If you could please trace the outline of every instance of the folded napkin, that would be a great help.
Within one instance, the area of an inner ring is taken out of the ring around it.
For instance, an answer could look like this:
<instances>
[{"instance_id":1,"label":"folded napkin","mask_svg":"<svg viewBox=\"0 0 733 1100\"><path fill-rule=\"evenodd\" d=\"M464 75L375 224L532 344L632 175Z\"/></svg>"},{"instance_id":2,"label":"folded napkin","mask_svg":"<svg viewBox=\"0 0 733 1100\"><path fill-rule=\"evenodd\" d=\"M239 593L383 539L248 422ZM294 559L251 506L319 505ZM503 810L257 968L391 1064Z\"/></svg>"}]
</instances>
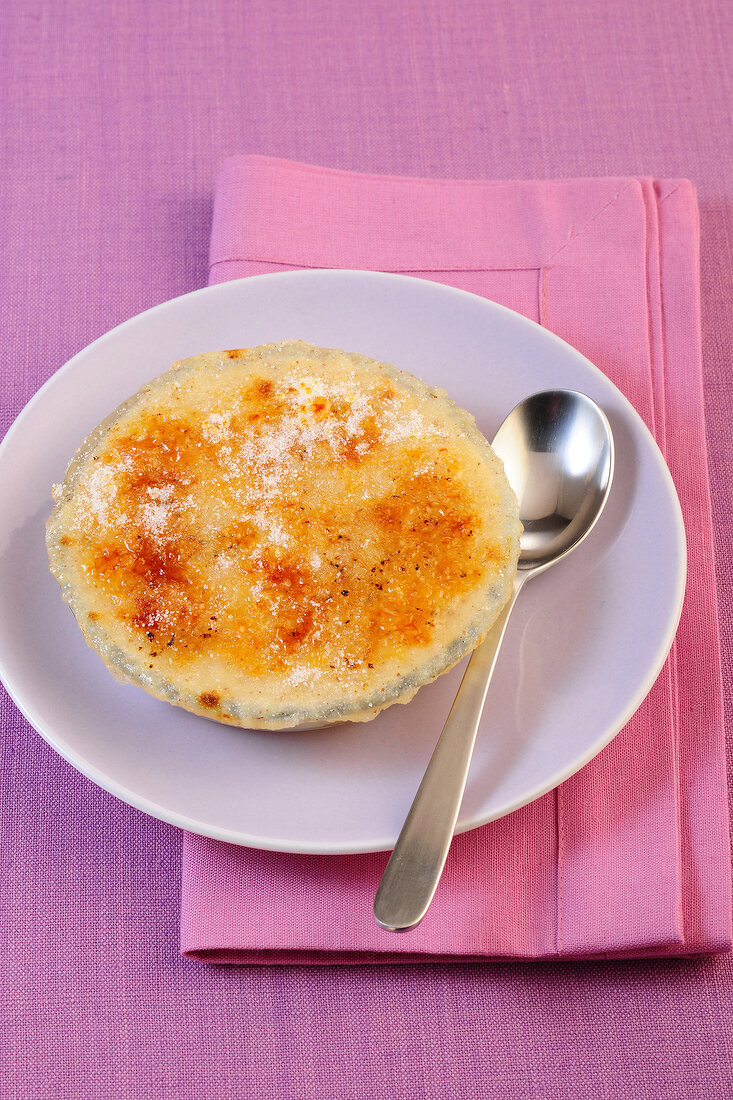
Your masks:
<instances>
[{"instance_id":1,"label":"folded napkin","mask_svg":"<svg viewBox=\"0 0 733 1100\"><path fill-rule=\"evenodd\" d=\"M560 957L673 955L727 950L731 944L729 843L717 616L700 370L697 204L690 182L627 178L505 182L436 180L362 175L261 157L236 157L226 161L217 187L211 248L211 282L299 267L360 268L402 272L457 286L509 306L556 332L597 364L631 401L656 438L673 475L685 517L689 562L687 594L677 638L663 671L639 711L603 752L561 787L509 816L456 838L432 908L418 929L398 937L377 928L371 914L373 896L388 855L308 856L257 851L188 834L184 836L181 941L185 955L217 963L409 961L418 957Z\"/></svg>"}]
</instances>

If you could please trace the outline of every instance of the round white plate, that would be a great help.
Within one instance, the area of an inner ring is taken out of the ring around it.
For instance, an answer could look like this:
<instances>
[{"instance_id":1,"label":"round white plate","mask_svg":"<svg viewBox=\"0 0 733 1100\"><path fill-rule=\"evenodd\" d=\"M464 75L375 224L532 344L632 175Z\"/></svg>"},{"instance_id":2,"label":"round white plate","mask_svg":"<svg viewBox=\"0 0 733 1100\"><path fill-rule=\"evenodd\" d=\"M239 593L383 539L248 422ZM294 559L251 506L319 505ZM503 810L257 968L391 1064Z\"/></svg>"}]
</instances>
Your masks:
<instances>
[{"instance_id":1,"label":"round white plate","mask_svg":"<svg viewBox=\"0 0 733 1100\"><path fill-rule=\"evenodd\" d=\"M354 271L297 271L223 283L170 301L127 321L78 354L47 382L16 421L0 449L0 674L16 703L38 732L66 759L107 791L147 812L191 831L254 847L291 851L338 853L384 850L392 847L459 684L464 664L423 689L408 706L395 705L371 723L298 734L241 731L199 718L115 681L86 644L47 567L43 526L52 506L51 484L60 481L81 439L119 403L177 359L201 352L293 338L361 352L417 374L472 411L489 440L516 401L542 388L569 387L590 394L608 415L616 440L616 477L607 508L592 535L568 559L530 582L518 600L491 685L459 822L462 831L503 815L547 792L591 759L625 723L647 694L670 648L681 610L685 573L685 543L680 509L671 478L653 439L631 406L601 373L566 343L516 313L469 293L406 276Z\"/></svg>"}]
</instances>

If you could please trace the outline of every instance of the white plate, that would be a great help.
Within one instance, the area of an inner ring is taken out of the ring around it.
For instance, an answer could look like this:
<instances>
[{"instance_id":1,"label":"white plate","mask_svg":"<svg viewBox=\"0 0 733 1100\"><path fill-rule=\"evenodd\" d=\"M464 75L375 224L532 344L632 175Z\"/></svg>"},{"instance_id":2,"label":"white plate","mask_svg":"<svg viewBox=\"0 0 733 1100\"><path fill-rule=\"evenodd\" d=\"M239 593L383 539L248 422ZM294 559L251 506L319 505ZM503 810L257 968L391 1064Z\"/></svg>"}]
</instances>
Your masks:
<instances>
[{"instance_id":1,"label":"white plate","mask_svg":"<svg viewBox=\"0 0 733 1100\"><path fill-rule=\"evenodd\" d=\"M352 271L297 271L220 284L170 301L129 320L78 354L47 382L18 418L0 449L0 674L21 711L54 748L94 782L141 810L194 832L254 847L291 851L341 853L391 848L456 691L464 665L420 691L412 704L392 707L371 723L309 733L279 734L236 730L189 714L112 679L97 656L88 649L47 568L43 526L52 505L50 492L82 439L116 405L178 358L209 350L295 338L356 351L393 363L445 388L456 401L472 411L489 439L514 403L535 390L565 386L586 392L603 407L614 429L617 456L615 481L607 508L592 535L569 559L529 583L514 610L487 702L459 823L462 831L506 814L551 789L593 757L627 721L651 687L671 645L681 609L685 572L685 543L680 508L669 473L651 436L629 404L602 374L570 346L518 314L466 292L406 276Z\"/></svg>"}]
</instances>

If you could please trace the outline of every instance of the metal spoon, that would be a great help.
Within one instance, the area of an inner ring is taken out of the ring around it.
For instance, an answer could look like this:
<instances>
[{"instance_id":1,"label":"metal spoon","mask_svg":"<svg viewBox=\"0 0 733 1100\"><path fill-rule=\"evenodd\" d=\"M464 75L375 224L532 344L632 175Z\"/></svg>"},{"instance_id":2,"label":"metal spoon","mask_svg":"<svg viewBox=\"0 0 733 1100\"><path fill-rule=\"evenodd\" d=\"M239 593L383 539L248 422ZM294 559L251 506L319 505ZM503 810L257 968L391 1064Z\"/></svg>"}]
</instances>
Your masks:
<instances>
[{"instance_id":1,"label":"metal spoon","mask_svg":"<svg viewBox=\"0 0 733 1100\"><path fill-rule=\"evenodd\" d=\"M509 615L524 581L562 559L586 537L598 519L608 496L613 474L614 454L612 433L605 415L589 397L571 390L549 390L532 395L517 405L502 424L492 444L503 461L509 482L517 495L523 529L517 575L511 596L491 630L472 655L451 710L384 873L375 898L374 915L377 923L389 931L406 931L416 926L426 914L441 876L455 828L483 706Z\"/></svg>"}]
</instances>

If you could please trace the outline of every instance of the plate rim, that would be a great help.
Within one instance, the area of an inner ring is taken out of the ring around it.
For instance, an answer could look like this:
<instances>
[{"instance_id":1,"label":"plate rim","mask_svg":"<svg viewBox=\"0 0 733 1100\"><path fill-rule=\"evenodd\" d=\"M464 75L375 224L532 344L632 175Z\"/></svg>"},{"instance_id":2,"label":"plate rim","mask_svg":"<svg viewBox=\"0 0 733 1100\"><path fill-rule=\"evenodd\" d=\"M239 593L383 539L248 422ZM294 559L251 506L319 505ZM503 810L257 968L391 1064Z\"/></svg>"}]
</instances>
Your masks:
<instances>
[{"instance_id":1,"label":"plate rim","mask_svg":"<svg viewBox=\"0 0 733 1100\"><path fill-rule=\"evenodd\" d=\"M78 368L78 361L97 352L121 332L142 324L152 315L188 301L227 293L236 294L237 289L262 280L293 281L327 279L335 276L428 285L446 294L468 299L501 314L510 315L514 323L541 332L544 338L575 358L618 398L647 444L649 454L666 484L677 541L678 568L674 598L669 601L669 624L642 686L630 698L620 717L579 755L532 788L489 814L479 814L468 820L458 820L456 836L508 815L539 799L578 772L607 746L632 717L654 685L672 648L683 608L687 573L687 545L683 514L674 482L656 439L629 400L597 366L572 345L548 329L510 307L461 288L412 275L347 268L317 268L265 273L212 284L160 302L122 321L80 349L48 377L20 411L0 442L0 475L7 450L32 417L36 406L59 381ZM292 838L263 837L206 823L140 795L79 755L41 719L34 714L32 700L27 700L7 678L0 654L0 677L11 699L33 728L60 756L94 784L125 803L157 819L194 834L260 850L304 854L363 854L390 850L397 838L357 845L352 842L337 847L331 842L310 841L296 845Z\"/></svg>"}]
</instances>

